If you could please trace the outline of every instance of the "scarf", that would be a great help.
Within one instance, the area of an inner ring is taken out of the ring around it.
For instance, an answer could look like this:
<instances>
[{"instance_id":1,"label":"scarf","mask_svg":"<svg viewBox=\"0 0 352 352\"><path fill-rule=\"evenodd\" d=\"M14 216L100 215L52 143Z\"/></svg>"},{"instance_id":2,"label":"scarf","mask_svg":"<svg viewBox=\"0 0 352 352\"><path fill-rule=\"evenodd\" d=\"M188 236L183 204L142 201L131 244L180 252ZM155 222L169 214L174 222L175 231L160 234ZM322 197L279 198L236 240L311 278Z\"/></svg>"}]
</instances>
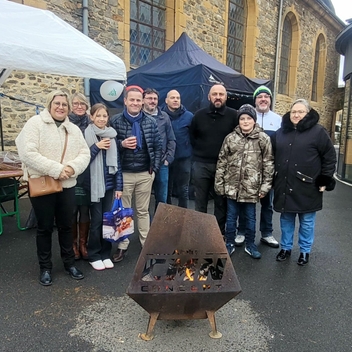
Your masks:
<instances>
[{"instance_id":1,"label":"scarf","mask_svg":"<svg viewBox=\"0 0 352 352\"><path fill-rule=\"evenodd\" d=\"M89 124L85 131L85 138L89 147L98 142L103 138L110 138L110 148L106 150L106 165L108 166L108 170L109 174L116 174L118 167L118 156L116 143L115 138L117 134L115 130L111 127L106 127L105 129L101 129L93 124ZM103 156L102 149L90 163L90 174L91 202L99 202L101 198L105 197L105 188L104 171Z\"/></svg>"},{"instance_id":2,"label":"scarf","mask_svg":"<svg viewBox=\"0 0 352 352\"><path fill-rule=\"evenodd\" d=\"M71 122L77 126L79 127L83 134L84 134L85 129L88 127L90 119L89 118L87 114L83 115L77 115L71 112L68 116L70 121Z\"/></svg>"},{"instance_id":3,"label":"scarf","mask_svg":"<svg viewBox=\"0 0 352 352\"><path fill-rule=\"evenodd\" d=\"M137 153L142 147L142 142L141 133L140 122L143 117L143 112L141 111L136 117L132 117L127 111L128 110L124 109L123 114L123 115L126 119L132 126L132 135L135 136L136 136L137 141L137 145L135 151L134 149L134 153Z\"/></svg>"}]
</instances>

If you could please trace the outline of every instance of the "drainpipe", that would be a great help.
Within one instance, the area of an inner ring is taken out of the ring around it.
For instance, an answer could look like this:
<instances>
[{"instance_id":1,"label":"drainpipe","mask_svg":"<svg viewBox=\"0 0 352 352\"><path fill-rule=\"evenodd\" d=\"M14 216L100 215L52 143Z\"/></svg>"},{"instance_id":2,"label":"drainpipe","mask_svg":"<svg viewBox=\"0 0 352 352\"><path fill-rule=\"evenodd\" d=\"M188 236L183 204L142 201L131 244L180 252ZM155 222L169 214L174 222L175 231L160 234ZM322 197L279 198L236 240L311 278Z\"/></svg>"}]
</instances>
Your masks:
<instances>
[{"instance_id":1,"label":"drainpipe","mask_svg":"<svg viewBox=\"0 0 352 352\"><path fill-rule=\"evenodd\" d=\"M88 8L88 0L82 0L83 17L82 19L83 35L84 33L87 37L88 35L88 15L89 17ZM84 78L84 93L85 95L88 99L89 101L90 88L89 84L89 80L88 78Z\"/></svg>"},{"instance_id":2,"label":"drainpipe","mask_svg":"<svg viewBox=\"0 0 352 352\"><path fill-rule=\"evenodd\" d=\"M278 82L279 68L280 48L280 37L281 29L283 4L283 0L280 0L279 9L278 25L277 34L276 48L275 61L274 82L273 98L272 103L272 110L276 109L275 108L277 91L278 91Z\"/></svg>"}]
</instances>

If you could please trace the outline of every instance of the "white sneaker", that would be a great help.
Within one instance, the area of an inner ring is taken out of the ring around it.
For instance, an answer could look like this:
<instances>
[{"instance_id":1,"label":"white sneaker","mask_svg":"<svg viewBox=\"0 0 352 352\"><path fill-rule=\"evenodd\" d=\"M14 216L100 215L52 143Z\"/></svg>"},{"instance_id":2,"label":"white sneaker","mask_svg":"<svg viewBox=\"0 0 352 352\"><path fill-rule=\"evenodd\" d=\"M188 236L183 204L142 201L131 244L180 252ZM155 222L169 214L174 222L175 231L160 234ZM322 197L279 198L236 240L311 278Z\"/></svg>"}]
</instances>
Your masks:
<instances>
[{"instance_id":1,"label":"white sneaker","mask_svg":"<svg viewBox=\"0 0 352 352\"><path fill-rule=\"evenodd\" d=\"M279 246L279 244L277 240L272 236L268 236L266 237L262 237L260 241L265 244L273 248L278 248Z\"/></svg>"},{"instance_id":2,"label":"white sneaker","mask_svg":"<svg viewBox=\"0 0 352 352\"><path fill-rule=\"evenodd\" d=\"M100 271L105 269L106 268L102 260L96 260L98 261L90 262L90 264L93 268L94 269Z\"/></svg>"},{"instance_id":3,"label":"white sneaker","mask_svg":"<svg viewBox=\"0 0 352 352\"><path fill-rule=\"evenodd\" d=\"M235 238L235 246L242 246L244 244L245 240L245 236L243 235L237 235Z\"/></svg>"},{"instance_id":4,"label":"white sneaker","mask_svg":"<svg viewBox=\"0 0 352 352\"><path fill-rule=\"evenodd\" d=\"M115 267L114 266L113 262L109 259L105 259L104 261L103 259L103 265L104 265L106 269L110 269Z\"/></svg>"}]
</instances>

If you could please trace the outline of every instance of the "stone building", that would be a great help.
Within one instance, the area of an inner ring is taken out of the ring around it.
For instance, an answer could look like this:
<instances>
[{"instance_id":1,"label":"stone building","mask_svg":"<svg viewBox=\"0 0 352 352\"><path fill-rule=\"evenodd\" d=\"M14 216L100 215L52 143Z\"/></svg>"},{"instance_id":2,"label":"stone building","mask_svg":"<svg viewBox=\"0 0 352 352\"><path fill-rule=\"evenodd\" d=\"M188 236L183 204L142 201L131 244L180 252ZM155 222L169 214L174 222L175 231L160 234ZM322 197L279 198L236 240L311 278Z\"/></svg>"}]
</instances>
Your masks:
<instances>
[{"instance_id":1,"label":"stone building","mask_svg":"<svg viewBox=\"0 0 352 352\"><path fill-rule=\"evenodd\" d=\"M338 162L337 175L342 179L352 183L352 90L351 86L352 74L352 19L350 20L350 25L343 30L336 39L336 50L345 57L343 72L343 78L345 82L345 87L344 102L342 116L341 127L340 142Z\"/></svg>"},{"instance_id":2,"label":"stone building","mask_svg":"<svg viewBox=\"0 0 352 352\"><path fill-rule=\"evenodd\" d=\"M89 20L89 37L123 59L128 70L139 66L152 60L170 47L184 31L201 47L215 58L249 77L272 79L275 84L274 92L275 110L280 114L285 113L296 98L302 97L308 99L321 116L321 123L331 132L336 111L341 109L343 104L343 92L337 88L339 55L335 50L335 38L344 27L343 22L337 18L330 0L141 0L22 0L18 0L19 3L50 10L76 28L82 31L82 7L88 5ZM0 91L8 95L17 97L36 104L43 104L47 92L59 87L67 89L70 93L83 90L83 80L78 78L62 77L37 73L13 72L3 85ZM3 119L4 140L7 149L12 149L16 135L26 120L36 112L32 106L2 98L1 102ZM72 52L73 57L79 53Z\"/></svg>"}]
</instances>

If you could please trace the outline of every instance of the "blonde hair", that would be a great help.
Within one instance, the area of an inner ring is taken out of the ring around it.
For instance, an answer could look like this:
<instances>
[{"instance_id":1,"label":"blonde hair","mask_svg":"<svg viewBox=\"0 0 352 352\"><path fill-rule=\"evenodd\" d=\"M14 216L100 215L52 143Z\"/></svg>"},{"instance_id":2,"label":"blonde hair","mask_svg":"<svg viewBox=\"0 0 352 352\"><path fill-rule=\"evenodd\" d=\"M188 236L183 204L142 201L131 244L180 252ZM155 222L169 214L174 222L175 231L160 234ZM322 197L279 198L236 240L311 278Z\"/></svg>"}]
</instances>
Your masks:
<instances>
[{"instance_id":1,"label":"blonde hair","mask_svg":"<svg viewBox=\"0 0 352 352\"><path fill-rule=\"evenodd\" d=\"M47 96L47 98L45 106L48 110L50 112L52 102L56 96L61 96L66 97L67 102L68 106L68 110L71 111L71 104L70 102L68 93L65 92L61 90L57 90L50 92Z\"/></svg>"},{"instance_id":2,"label":"blonde hair","mask_svg":"<svg viewBox=\"0 0 352 352\"><path fill-rule=\"evenodd\" d=\"M88 111L89 107L89 103L85 95L79 92L75 92L77 93L72 94L70 101L71 103L71 108L73 105L73 100L76 99L80 102L85 104Z\"/></svg>"}]
</instances>

